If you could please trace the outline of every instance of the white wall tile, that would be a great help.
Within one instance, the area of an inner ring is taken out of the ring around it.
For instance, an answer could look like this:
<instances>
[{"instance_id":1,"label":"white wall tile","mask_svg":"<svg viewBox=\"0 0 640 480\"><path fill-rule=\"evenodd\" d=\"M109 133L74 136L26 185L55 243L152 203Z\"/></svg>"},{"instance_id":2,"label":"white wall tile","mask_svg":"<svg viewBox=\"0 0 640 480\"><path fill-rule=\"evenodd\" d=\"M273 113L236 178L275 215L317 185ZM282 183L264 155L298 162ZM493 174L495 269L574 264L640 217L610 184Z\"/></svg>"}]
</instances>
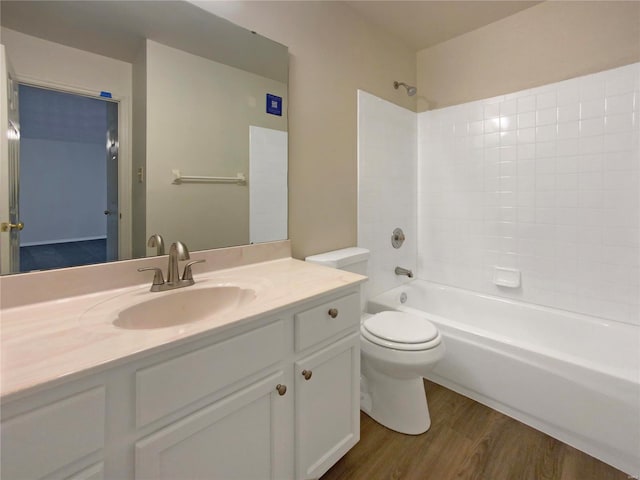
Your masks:
<instances>
[{"instance_id":1,"label":"white wall tile","mask_svg":"<svg viewBox=\"0 0 640 480\"><path fill-rule=\"evenodd\" d=\"M587 136L602 135L604 132L604 118L600 116L588 119L581 120L579 124L580 126L580 130L579 132L580 136Z\"/></svg>"},{"instance_id":2,"label":"white wall tile","mask_svg":"<svg viewBox=\"0 0 640 480\"><path fill-rule=\"evenodd\" d=\"M532 95L528 95L517 99L517 113L531 112L536 109L536 98Z\"/></svg>"},{"instance_id":3,"label":"white wall tile","mask_svg":"<svg viewBox=\"0 0 640 480\"><path fill-rule=\"evenodd\" d=\"M563 123L561 122L577 121L580 117L580 104L577 102L558 106L558 122Z\"/></svg>"},{"instance_id":4,"label":"white wall tile","mask_svg":"<svg viewBox=\"0 0 640 480\"><path fill-rule=\"evenodd\" d=\"M570 121L566 123L560 123L557 125L558 135L558 139L566 139L575 138L579 137L580 131L580 122L573 120L575 121Z\"/></svg>"},{"instance_id":5,"label":"white wall tile","mask_svg":"<svg viewBox=\"0 0 640 480\"><path fill-rule=\"evenodd\" d=\"M578 79L574 79L574 83L577 80L581 100L586 100L599 99L605 97L605 76L601 74L594 74L581 77Z\"/></svg>"},{"instance_id":6,"label":"white wall tile","mask_svg":"<svg viewBox=\"0 0 640 480\"><path fill-rule=\"evenodd\" d=\"M536 107L538 110L545 109L557 106L557 93L555 89L545 93L538 94L536 97Z\"/></svg>"},{"instance_id":7,"label":"white wall tile","mask_svg":"<svg viewBox=\"0 0 640 480\"><path fill-rule=\"evenodd\" d=\"M634 114L627 112L629 113L607 115L604 119L605 125L605 133L609 134L616 133L632 131L634 128Z\"/></svg>"},{"instance_id":8,"label":"white wall tile","mask_svg":"<svg viewBox=\"0 0 640 480\"><path fill-rule=\"evenodd\" d=\"M420 278L492 294L518 298L527 301L630 323L640 323L640 180L639 95L640 63L484 101L419 114L418 136L422 145L429 144L419 152L420 174L418 178L418 274ZM445 123L455 109L457 122L466 122L478 138L473 142L481 153L471 173L462 158L471 147L466 137L454 137L426 126ZM522 270L522 288L515 292L495 288L490 272L497 263ZM467 112L476 112L473 121Z\"/></svg>"},{"instance_id":9,"label":"white wall tile","mask_svg":"<svg viewBox=\"0 0 640 480\"><path fill-rule=\"evenodd\" d=\"M580 99L580 93L579 89L575 87L575 81L568 81L566 82L559 82L557 90L557 102L559 107L574 105L578 103Z\"/></svg>"},{"instance_id":10,"label":"white wall tile","mask_svg":"<svg viewBox=\"0 0 640 480\"><path fill-rule=\"evenodd\" d=\"M556 153L558 157L573 156L577 155L580 151L578 138L561 138L556 143ZM559 130L561 125L558 125Z\"/></svg>"},{"instance_id":11,"label":"white wall tile","mask_svg":"<svg viewBox=\"0 0 640 480\"><path fill-rule=\"evenodd\" d=\"M536 125L538 126L542 125L555 124L557 123L558 111L556 107L540 109L536 110Z\"/></svg>"},{"instance_id":12,"label":"white wall tile","mask_svg":"<svg viewBox=\"0 0 640 480\"><path fill-rule=\"evenodd\" d=\"M606 97L605 102L605 111L607 115L622 113L632 112L634 109L634 93L632 92L620 95Z\"/></svg>"},{"instance_id":13,"label":"white wall tile","mask_svg":"<svg viewBox=\"0 0 640 480\"><path fill-rule=\"evenodd\" d=\"M550 124L552 125L538 126L536 129L536 134L535 138L537 142L544 142L553 141L557 139L558 130L558 126L556 123Z\"/></svg>"},{"instance_id":14,"label":"white wall tile","mask_svg":"<svg viewBox=\"0 0 640 480\"><path fill-rule=\"evenodd\" d=\"M605 101L604 97L594 99L590 100L585 100L581 101L580 108L580 118L584 119L603 116L605 112Z\"/></svg>"}]
</instances>

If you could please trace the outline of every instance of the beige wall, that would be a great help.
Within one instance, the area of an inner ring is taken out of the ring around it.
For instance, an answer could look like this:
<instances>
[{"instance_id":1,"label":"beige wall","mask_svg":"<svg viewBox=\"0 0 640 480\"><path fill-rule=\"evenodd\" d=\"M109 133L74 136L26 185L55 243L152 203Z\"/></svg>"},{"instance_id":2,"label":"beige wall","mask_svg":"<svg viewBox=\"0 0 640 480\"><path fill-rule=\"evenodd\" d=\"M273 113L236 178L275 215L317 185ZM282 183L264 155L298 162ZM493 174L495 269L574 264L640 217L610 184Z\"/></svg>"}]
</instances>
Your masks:
<instances>
[{"instance_id":1,"label":"beige wall","mask_svg":"<svg viewBox=\"0 0 640 480\"><path fill-rule=\"evenodd\" d=\"M500 95L640 61L640 1L555 1L543 3L464 35L419 52L417 56L418 112Z\"/></svg>"},{"instance_id":2,"label":"beige wall","mask_svg":"<svg viewBox=\"0 0 640 480\"><path fill-rule=\"evenodd\" d=\"M288 46L290 54L289 100L289 232L294 256L300 258L323 251L355 245L357 238L357 89L362 89L408 108L415 109L415 99L393 89L393 81L398 80L413 84L415 80L415 53L396 39L364 21L348 6L340 2L235 2L194 2L207 10Z\"/></svg>"}]
</instances>

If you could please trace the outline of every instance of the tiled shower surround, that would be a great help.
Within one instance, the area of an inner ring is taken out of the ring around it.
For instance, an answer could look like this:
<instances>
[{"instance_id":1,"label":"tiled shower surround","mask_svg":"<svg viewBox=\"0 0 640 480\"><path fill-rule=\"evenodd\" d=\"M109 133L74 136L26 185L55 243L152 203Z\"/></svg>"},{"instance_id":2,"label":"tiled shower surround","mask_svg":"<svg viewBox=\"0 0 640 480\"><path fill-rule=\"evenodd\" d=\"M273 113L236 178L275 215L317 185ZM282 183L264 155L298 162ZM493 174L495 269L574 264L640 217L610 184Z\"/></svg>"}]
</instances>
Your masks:
<instances>
[{"instance_id":1,"label":"tiled shower surround","mask_svg":"<svg viewBox=\"0 0 640 480\"><path fill-rule=\"evenodd\" d=\"M369 249L368 275L370 279L364 287L368 295L376 295L393 288L409 280L406 276L395 276L394 267L399 266L415 271L417 260L417 146L416 113L359 90L358 98L358 246ZM401 249L393 249L391 242L392 232L397 226L405 232L406 240Z\"/></svg>"},{"instance_id":2,"label":"tiled shower surround","mask_svg":"<svg viewBox=\"0 0 640 480\"><path fill-rule=\"evenodd\" d=\"M385 274L387 279L371 285L377 290L391 288L397 280L389 269L398 261L417 265L418 278L476 291L640 325L640 147L640 63L631 65L511 94L417 114L417 156L408 144L414 137L407 111L367 94L359 93L359 245L372 249L372 275ZM495 266L521 271L521 286L514 288L496 286L493 279ZM402 254L392 249L389 240L393 224L408 224L408 247ZM416 215L417 245L411 245L414 241L410 215ZM417 182L411 166L417 162Z\"/></svg>"},{"instance_id":3,"label":"tiled shower surround","mask_svg":"<svg viewBox=\"0 0 640 480\"><path fill-rule=\"evenodd\" d=\"M490 99L418 114L419 150L418 158L419 278L482 292L631 323L639 323L640 272L639 225L640 213L639 164L640 63ZM522 281L520 288L497 287L493 282L494 266L520 269Z\"/></svg>"}]
</instances>

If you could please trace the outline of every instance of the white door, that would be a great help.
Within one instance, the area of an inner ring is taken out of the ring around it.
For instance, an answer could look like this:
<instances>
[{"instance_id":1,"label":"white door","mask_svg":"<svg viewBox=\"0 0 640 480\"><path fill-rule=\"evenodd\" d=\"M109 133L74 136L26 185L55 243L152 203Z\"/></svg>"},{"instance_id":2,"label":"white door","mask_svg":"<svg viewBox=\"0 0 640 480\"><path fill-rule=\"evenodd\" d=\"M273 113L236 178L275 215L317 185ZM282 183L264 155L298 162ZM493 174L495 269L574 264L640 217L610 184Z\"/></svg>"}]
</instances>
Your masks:
<instances>
[{"instance_id":1,"label":"white door","mask_svg":"<svg viewBox=\"0 0 640 480\"><path fill-rule=\"evenodd\" d=\"M291 375L280 371L253 384L180 420L137 442L135 449L135 478L155 480L198 479L253 480L285 479L291 478L287 465L293 463L290 456L293 435L289 428L291 424L289 413L293 407L292 394L284 387Z\"/></svg>"},{"instance_id":2,"label":"white door","mask_svg":"<svg viewBox=\"0 0 640 480\"><path fill-rule=\"evenodd\" d=\"M319 478L359 441L360 435L360 333L357 332L297 362L295 370L296 407L296 476L298 480Z\"/></svg>"},{"instance_id":3,"label":"white door","mask_svg":"<svg viewBox=\"0 0 640 480\"><path fill-rule=\"evenodd\" d=\"M18 200L19 192L19 140L20 136L18 100L18 85L12 72L7 58L4 45L0 45L0 129L1 133L0 142L0 274L20 272L19 232L24 227L19 218Z\"/></svg>"}]
</instances>

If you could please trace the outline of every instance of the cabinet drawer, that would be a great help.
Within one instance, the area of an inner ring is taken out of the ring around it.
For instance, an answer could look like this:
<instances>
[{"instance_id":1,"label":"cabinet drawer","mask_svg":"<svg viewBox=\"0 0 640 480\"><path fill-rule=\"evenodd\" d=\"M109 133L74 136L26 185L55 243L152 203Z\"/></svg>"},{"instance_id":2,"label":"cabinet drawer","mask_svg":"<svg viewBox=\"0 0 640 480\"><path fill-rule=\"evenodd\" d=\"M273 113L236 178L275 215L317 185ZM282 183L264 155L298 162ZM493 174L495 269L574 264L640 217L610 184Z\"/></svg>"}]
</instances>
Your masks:
<instances>
[{"instance_id":1,"label":"cabinet drawer","mask_svg":"<svg viewBox=\"0 0 640 480\"><path fill-rule=\"evenodd\" d=\"M136 372L136 422L139 427L145 425L192 403L243 378L259 371L281 360L286 353L285 342L285 327L283 321L278 321L249 332Z\"/></svg>"},{"instance_id":2,"label":"cabinet drawer","mask_svg":"<svg viewBox=\"0 0 640 480\"><path fill-rule=\"evenodd\" d=\"M104 445L105 411L105 387L98 387L64 399L13 418L2 423L1 438L2 476L8 479L41 478L73 462L101 449Z\"/></svg>"},{"instance_id":3,"label":"cabinet drawer","mask_svg":"<svg viewBox=\"0 0 640 480\"><path fill-rule=\"evenodd\" d=\"M343 297L335 299L313 308L296 314L295 317L295 346L297 352L311 346L344 330L359 324L360 318L360 301L358 292Z\"/></svg>"}]
</instances>

